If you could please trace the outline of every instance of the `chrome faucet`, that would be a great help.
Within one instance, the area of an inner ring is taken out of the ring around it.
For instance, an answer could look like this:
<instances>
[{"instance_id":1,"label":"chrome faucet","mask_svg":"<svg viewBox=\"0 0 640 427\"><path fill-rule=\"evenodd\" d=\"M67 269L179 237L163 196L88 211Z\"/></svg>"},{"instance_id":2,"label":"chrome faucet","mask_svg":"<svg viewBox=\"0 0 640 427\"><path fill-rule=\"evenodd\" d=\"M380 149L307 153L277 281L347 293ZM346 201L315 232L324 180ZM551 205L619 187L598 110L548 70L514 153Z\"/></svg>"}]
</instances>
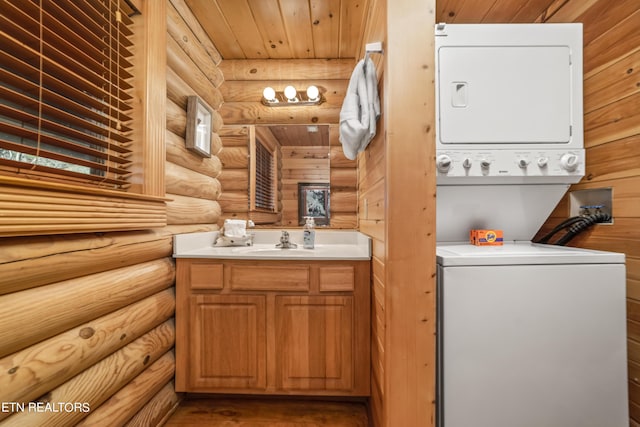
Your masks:
<instances>
[{"instance_id":1,"label":"chrome faucet","mask_svg":"<svg viewBox=\"0 0 640 427\"><path fill-rule=\"evenodd\" d=\"M289 233L286 231L282 231L282 234L280 238L280 243L275 245L278 248L285 249L296 248L297 244L290 242L289 237Z\"/></svg>"}]
</instances>

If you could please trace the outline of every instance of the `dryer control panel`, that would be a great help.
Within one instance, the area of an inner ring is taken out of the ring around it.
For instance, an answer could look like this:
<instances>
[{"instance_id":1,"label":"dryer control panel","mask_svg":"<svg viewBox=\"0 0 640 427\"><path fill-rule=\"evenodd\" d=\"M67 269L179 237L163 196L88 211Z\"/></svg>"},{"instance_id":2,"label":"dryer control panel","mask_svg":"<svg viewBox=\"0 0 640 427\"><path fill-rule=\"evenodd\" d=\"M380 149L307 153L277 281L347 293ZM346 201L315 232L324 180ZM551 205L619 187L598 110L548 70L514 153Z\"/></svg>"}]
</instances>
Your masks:
<instances>
[{"instance_id":1,"label":"dryer control panel","mask_svg":"<svg viewBox=\"0 0 640 427\"><path fill-rule=\"evenodd\" d=\"M478 184L501 183L501 184L526 182L531 183L535 182L539 183L550 182L571 184L579 181L584 174L585 168L584 150L580 149L574 150L483 150L437 150L436 159L436 166L439 185L454 184Z\"/></svg>"}]
</instances>

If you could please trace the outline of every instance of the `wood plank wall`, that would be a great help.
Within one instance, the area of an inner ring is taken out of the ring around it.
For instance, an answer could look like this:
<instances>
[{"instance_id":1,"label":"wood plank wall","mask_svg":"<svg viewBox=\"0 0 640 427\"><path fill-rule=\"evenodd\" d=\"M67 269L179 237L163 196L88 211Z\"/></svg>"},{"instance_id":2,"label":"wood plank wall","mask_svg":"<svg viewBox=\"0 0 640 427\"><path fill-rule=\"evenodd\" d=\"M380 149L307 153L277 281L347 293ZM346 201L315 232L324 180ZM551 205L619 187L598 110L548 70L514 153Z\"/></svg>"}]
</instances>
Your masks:
<instances>
[{"instance_id":1,"label":"wood plank wall","mask_svg":"<svg viewBox=\"0 0 640 427\"><path fill-rule=\"evenodd\" d=\"M386 164L385 160L386 142L384 136L384 120L381 120L378 134L370 143L364 153L359 156L358 183L359 191L358 196L359 210L359 230L372 239L372 273L371 332L372 336L371 351L371 360L372 370L370 406L373 426L385 426L385 389L386 303L386 267L385 218L386 192L385 188ZM385 96L381 91L381 102Z\"/></svg>"},{"instance_id":2,"label":"wood plank wall","mask_svg":"<svg viewBox=\"0 0 640 427\"><path fill-rule=\"evenodd\" d=\"M433 25L435 21L435 1L410 0L394 1L377 0L371 4L362 49L367 42L385 40L385 53L381 56L374 55L378 70L383 70L381 88L383 111L377 136L359 157L358 183L359 187L359 229L372 238L372 381L370 405L371 421L374 426L387 427L405 425L435 425L435 174L433 170L435 121L433 76L434 64Z\"/></svg>"},{"instance_id":3,"label":"wood plank wall","mask_svg":"<svg viewBox=\"0 0 640 427\"><path fill-rule=\"evenodd\" d=\"M298 206L298 183L328 183L330 174L329 171L329 146L284 146L282 150L282 225L288 227L299 227ZM331 201L332 209L334 200L332 196Z\"/></svg>"},{"instance_id":4,"label":"wood plank wall","mask_svg":"<svg viewBox=\"0 0 640 427\"><path fill-rule=\"evenodd\" d=\"M339 124L331 124L329 127L329 132L330 192L331 196L330 205L331 217L330 228L354 229L358 228L357 172L358 164L358 160L350 160L345 157L339 138Z\"/></svg>"},{"instance_id":5,"label":"wood plank wall","mask_svg":"<svg viewBox=\"0 0 640 427\"><path fill-rule=\"evenodd\" d=\"M199 158L184 149L186 95L199 94L214 108L219 107L215 93L215 83L197 79L197 67L208 67L208 75L217 75L215 61L202 53L212 47L195 42L195 20L180 0L140 2L143 13L153 15L156 23L167 23L167 56L171 58L167 72L167 108L165 184L168 201L168 226L162 229L142 231L2 238L0 244L0 402L85 403L81 410L52 412L18 411L13 414L0 410L0 426L50 425L122 425L139 426L160 425L179 401L173 385L174 361L174 345L175 269L172 257L173 234L213 230L220 213L217 197L221 188L215 177L220 173L220 161L214 156L210 159ZM213 152L220 151L219 138L214 137Z\"/></svg>"},{"instance_id":6,"label":"wood plank wall","mask_svg":"<svg viewBox=\"0 0 640 427\"><path fill-rule=\"evenodd\" d=\"M387 244L385 223L386 219L387 192L386 187L386 154L389 146L386 137L386 108L383 108L376 135L365 151L358 156L357 186L358 190L358 216L359 230L372 239L371 340L371 394L369 403L370 421L374 427L383 427L389 425L388 421L391 417L387 410L386 381L387 374L385 353L387 345L387 295L390 288L387 282ZM368 17L361 52L365 44L376 41L383 41L386 51L386 16L387 0L377 0L371 6L371 12ZM385 55L372 55L372 59L376 61L381 105L386 106L384 87L382 83L386 77L384 72Z\"/></svg>"},{"instance_id":7,"label":"wood plank wall","mask_svg":"<svg viewBox=\"0 0 640 427\"><path fill-rule=\"evenodd\" d=\"M627 315L629 387L631 425L640 427L640 142L640 3L636 1L618 1L598 0L585 5L581 2L569 1L554 14L541 19L545 22L582 22L584 27L584 117L586 160L586 171L585 178L569 190L612 188L614 225L597 225L570 242L570 246L620 252L625 253L627 262ZM559 204L539 234L544 234L570 214L567 196Z\"/></svg>"}]
</instances>

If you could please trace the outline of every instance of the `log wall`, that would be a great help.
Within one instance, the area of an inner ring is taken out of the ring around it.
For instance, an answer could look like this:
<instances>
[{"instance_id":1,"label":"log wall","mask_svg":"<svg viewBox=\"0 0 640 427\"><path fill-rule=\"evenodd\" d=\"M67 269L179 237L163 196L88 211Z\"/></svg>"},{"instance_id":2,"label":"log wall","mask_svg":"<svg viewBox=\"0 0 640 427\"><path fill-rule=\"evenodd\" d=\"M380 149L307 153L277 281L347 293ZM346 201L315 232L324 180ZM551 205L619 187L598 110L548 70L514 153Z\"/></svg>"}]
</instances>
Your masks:
<instances>
[{"instance_id":1,"label":"log wall","mask_svg":"<svg viewBox=\"0 0 640 427\"><path fill-rule=\"evenodd\" d=\"M225 101L220 111L225 124L338 124L341 106L354 65L354 59L267 59L245 59L241 60L224 60L220 66L225 77L225 83L220 87ZM291 106L284 108L275 108L266 106L261 103L262 93L265 87L270 86L277 91L282 91L289 83L299 91L305 91L309 85L316 85L326 101L315 107Z\"/></svg>"},{"instance_id":2,"label":"log wall","mask_svg":"<svg viewBox=\"0 0 640 427\"><path fill-rule=\"evenodd\" d=\"M164 187L167 200L167 227L157 230L2 238L0 244L0 401L5 405L0 412L0 426L71 425L104 426L120 425L139 426L160 425L173 410L179 401L173 385L174 359L175 266L172 256L172 241L175 234L215 230L221 212L219 203L221 163L217 155L222 145L217 133L212 136L212 158L202 158L185 149L186 99L187 95L198 95L214 109L214 132L223 124L217 111L223 100L217 88L223 80L218 67L221 58L202 35L196 20L181 0L138 2L143 14L155 14L160 22L167 21L166 126L152 131L165 134L166 156ZM46 410L28 410L30 403Z\"/></svg>"},{"instance_id":3,"label":"log wall","mask_svg":"<svg viewBox=\"0 0 640 427\"><path fill-rule=\"evenodd\" d=\"M219 154L222 164L222 169L219 179L221 183L222 193L219 202L223 213L221 219L249 219L249 147L251 127L247 126L223 126L220 131L222 149Z\"/></svg>"},{"instance_id":4,"label":"log wall","mask_svg":"<svg viewBox=\"0 0 640 427\"><path fill-rule=\"evenodd\" d=\"M217 224L222 211L218 199L221 193L221 185L218 179L223 165L218 157L222 146L218 132L222 125L222 120L218 111L224 100L218 88L224 80L219 67L221 59L188 7L182 0L170 0L167 6L167 127L166 131L167 147L166 172L166 195L170 200L167 204L167 224ZM202 157L185 148L187 98L194 95L198 96L213 110L212 125L211 157Z\"/></svg>"},{"instance_id":5,"label":"log wall","mask_svg":"<svg viewBox=\"0 0 640 427\"><path fill-rule=\"evenodd\" d=\"M0 377L0 402L15 403L14 410L0 410L0 426L55 425L114 425L115 420L139 426L144 425L144 408L153 404L155 418L161 418L173 410L178 399L172 386L175 294L175 270L172 258L172 236L178 233L210 230L202 226L169 226L161 230L4 238L0 240ZM63 402L73 404L55 412L28 410L30 402L34 405L57 405ZM25 405L24 411L17 405Z\"/></svg>"}]
</instances>

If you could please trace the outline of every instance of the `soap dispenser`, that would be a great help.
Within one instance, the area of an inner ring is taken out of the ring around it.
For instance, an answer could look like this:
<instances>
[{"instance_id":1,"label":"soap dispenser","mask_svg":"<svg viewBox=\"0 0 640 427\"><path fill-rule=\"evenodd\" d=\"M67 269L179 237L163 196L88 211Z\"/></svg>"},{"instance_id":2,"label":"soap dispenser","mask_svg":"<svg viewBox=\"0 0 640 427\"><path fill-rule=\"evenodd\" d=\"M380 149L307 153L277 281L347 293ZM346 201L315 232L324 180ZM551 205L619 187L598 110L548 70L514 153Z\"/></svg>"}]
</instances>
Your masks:
<instances>
[{"instance_id":1,"label":"soap dispenser","mask_svg":"<svg viewBox=\"0 0 640 427\"><path fill-rule=\"evenodd\" d=\"M303 248L308 249L313 249L315 241L315 223L313 217L305 217L306 220L303 229Z\"/></svg>"}]
</instances>

